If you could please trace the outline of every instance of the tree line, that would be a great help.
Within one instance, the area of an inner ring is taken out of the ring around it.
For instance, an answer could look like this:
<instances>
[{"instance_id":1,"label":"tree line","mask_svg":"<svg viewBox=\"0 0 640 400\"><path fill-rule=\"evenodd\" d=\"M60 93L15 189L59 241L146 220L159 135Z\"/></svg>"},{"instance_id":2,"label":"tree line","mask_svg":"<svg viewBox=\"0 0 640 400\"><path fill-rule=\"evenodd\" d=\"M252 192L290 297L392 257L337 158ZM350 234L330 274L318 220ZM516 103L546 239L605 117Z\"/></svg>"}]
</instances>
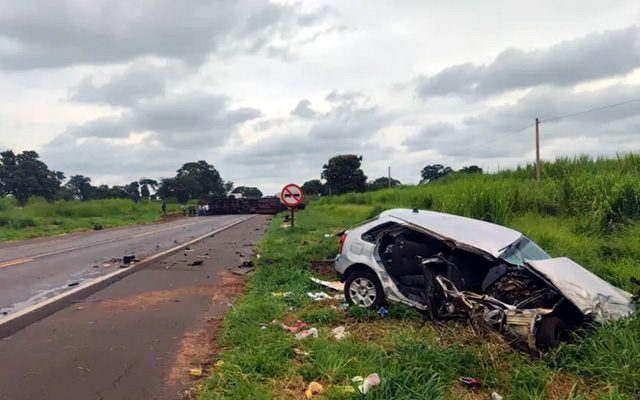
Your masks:
<instances>
[{"instance_id":1,"label":"tree line","mask_svg":"<svg viewBox=\"0 0 640 400\"><path fill-rule=\"evenodd\" d=\"M13 196L19 205L24 206L30 197L42 197L49 201L60 200L74 200L85 201L94 199L127 198L134 201L158 199L174 199L181 203L194 199L223 196L233 193L239 193L246 197L263 197L259 188L243 186L234 187L233 182L224 181L214 166L202 160L186 163L176 171L176 177L163 178L159 181L144 177L124 185L93 185L90 177L82 175L73 175L66 179L64 172L52 170L40 159L37 152L28 150L17 154L10 150L0 152L0 197Z\"/></svg>"},{"instance_id":2,"label":"tree line","mask_svg":"<svg viewBox=\"0 0 640 400\"><path fill-rule=\"evenodd\" d=\"M338 155L331 158L322 166L321 179L307 180L302 186L305 194L318 196L356 192L374 191L390 187L396 187L402 184L400 181L391 177L381 177L368 181L366 176L361 168L362 156L348 154L346 155ZM467 166L455 172L451 167L438 164L432 164L424 167L421 172L420 184L425 184L442 178L454 172L467 173L483 173L483 169L475 165Z\"/></svg>"}]
</instances>

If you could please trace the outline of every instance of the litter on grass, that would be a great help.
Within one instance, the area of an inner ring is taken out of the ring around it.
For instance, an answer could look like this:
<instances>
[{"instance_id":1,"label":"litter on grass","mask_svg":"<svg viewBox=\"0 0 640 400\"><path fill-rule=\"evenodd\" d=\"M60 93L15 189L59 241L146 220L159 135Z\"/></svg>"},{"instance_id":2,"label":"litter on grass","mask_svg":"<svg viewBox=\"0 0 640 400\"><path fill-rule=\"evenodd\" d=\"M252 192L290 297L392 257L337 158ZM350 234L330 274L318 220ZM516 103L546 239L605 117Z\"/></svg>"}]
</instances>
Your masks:
<instances>
[{"instance_id":1,"label":"litter on grass","mask_svg":"<svg viewBox=\"0 0 640 400\"><path fill-rule=\"evenodd\" d=\"M384 318L389 314L388 310L384 307L381 307L378 311L378 315L379 313L380 317Z\"/></svg>"},{"instance_id":2,"label":"litter on grass","mask_svg":"<svg viewBox=\"0 0 640 400\"><path fill-rule=\"evenodd\" d=\"M331 330L334 338L339 341L343 340L344 338L349 336L349 332L347 332L345 327L343 326L339 326Z\"/></svg>"},{"instance_id":3,"label":"litter on grass","mask_svg":"<svg viewBox=\"0 0 640 400\"><path fill-rule=\"evenodd\" d=\"M312 328L305 330L301 331L295 335L295 339L297 340L301 340L305 339L309 337L317 338L318 336L318 332L317 328Z\"/></svg>"},{"instance_id":4,"label":"litter on grass","mask_svg":"<svg viewBox=\"0 0 640 400\"><path fill-rule=\"evenodd\" d=\"M329 288L340 292L344 291L344 283L337 281L327 281L311 277L311 281L318 284Z\"/></svg>"},{"instance_id":5,"label":"litter on grass","mask_svg":"<svg viewBox=\"0 0 640 400\"><path fill-rule=\"evenodd\" d=\"M494 391L491 395L491 400L503 400L503 396Z\"/></svg>"},{"instance_id":6,"label":"litter on grass","mask_svg":"<svg viewBox=\"0 0 640 400\"><path fill-rule=\"evenodd\" d=\"M324 292L308 292L307 294L309 297L315 301L320 301L330 299L332 299L332 297L326 293Z\"/></svg>"},{"instance_id":7,"label":"litter on grass","mask_svg":"<svg viewBox=\"0 0 640 400\"><path fill-rule=\"evenodd\" d=\"M193 368L188 370L189 374L190 375L195 377L199 377L203 375L203 373L202 368Z\"/></svg>"},{"instance_id":8,"label":"litter on grass","mask_svg":"<svg viewBox=\"0 0 640 400\"><path fill-rule=\"evenodd\" d=\"M371 388L380 384L381 382L379 375L377 373L373 373L364 378L361 376L357 376L352 378L352 382L358 384L358 389L360 393L364 394L368 393Z\"/></svg>"},{"instance_id":9,"label":"litter on grass","mask_svg":"<svg viewBox=\"0 0 640 400\"><path fill-rule=\"evenodd\" d=\"M302 320L297 320L295 324L296 325L288 326L282 323L281 326L286 330L287 330L292 333L296 333L302 330L307 327L307 324L301 321Z\"/></svg>"},{"instance_id":10,"label":"litter on grass","mask_svg":"<svg viewBox=\"0 0 640 400\"><path fill-rule=\"evenodd\" d=\"M292 293L290 292L273 292L270 294L274 297L279 298L288 298L290 297Z\"/></svg>"},{"instance_id":11,"label":"litter on grass","mask_svg":"<svg viewBox=\"0 0 640 400\"><path fill-rule=\"evenodd\" d=\"M323 393L324 389L322 385L319 383L314 381L309 383L307 390L305 392L305 397L308 399L312 398L314 394L319 394Z\"/></svg>"}]
</instances>

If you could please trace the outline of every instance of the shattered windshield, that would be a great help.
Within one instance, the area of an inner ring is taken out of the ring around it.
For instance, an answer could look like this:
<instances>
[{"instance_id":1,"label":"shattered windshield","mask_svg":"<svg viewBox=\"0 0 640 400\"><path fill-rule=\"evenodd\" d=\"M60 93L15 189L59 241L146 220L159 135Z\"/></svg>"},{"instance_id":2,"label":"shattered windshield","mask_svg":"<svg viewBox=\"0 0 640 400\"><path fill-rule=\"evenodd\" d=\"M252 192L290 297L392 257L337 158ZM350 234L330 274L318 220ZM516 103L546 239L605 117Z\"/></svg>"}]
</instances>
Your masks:
<instances>
[{"instance_id":1,"label":"shattered windshield","mask_svg":"<svg viewBox=\"0 0 640 400\"><path fill-rule=\"evenodd\" d=\"M524 236L517 241L510 245L504 253L499 257L509 263L514 265L523 266L525 260L542 260L552 258L543 249L526 237Z\"/></svg>"}]
</instances>

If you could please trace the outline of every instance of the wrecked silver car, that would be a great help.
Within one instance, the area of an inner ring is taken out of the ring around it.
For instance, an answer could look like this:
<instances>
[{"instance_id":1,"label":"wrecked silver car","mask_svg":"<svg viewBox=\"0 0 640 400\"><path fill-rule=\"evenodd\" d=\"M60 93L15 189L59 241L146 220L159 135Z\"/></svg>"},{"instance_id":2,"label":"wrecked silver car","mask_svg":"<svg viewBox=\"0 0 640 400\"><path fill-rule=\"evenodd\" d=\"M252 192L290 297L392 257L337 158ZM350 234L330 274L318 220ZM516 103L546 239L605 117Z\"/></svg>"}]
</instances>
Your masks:
<instances>
[{"instance_id":1,"label":"wrecked silver car","mask_svg":"<svg viewBox=\"0 0 640 400\"><path fill-rule=\"evenodd\" d=\"M546 252L520 232L495 224L459 216L423 210L395 209L384 212L377 217L345 231L341 236L339 253L335 260L336 271L345 284L345 297L350 303L370 308L378 309L388 301L403 303L420 310L426 319L467 318L478 318L509 337L535 351L554 347L570 330L590 322L599 322L632 314L636 309L635 298L631 294L608 283L568 258L551 258Z\"/></svg>"}]
</instances>

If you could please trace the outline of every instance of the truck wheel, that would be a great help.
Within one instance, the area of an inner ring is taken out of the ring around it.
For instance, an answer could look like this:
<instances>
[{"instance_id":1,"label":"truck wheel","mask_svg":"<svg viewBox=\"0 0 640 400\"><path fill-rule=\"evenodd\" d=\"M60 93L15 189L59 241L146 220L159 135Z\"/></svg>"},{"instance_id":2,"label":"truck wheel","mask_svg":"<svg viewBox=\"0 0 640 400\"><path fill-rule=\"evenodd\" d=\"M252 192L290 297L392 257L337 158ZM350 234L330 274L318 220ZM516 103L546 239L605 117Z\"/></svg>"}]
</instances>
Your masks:
<instances>
[{"instance_id":1,"label":"truck wheel","mask_svg":"<svg viewBox=\"0 0 640 400\"><path fill-rule=\"evenodd\" d=\"M538 347L542 350L548 350L557 347L562 341L566 341L568 339L569 329L568 325L560 318L551 316L543 318L539 321L536 334L536 340Z\"/></svg>"},{"instance_id":2,"label":"truck wheel","mask_svg":"<svg viewBox=\"0 0 640 400\"><path fill-rule=\"evenodd\" d=\"M381 284L376 274L370 271L357 270L349 274L345 282L345 297L348 303L357 305L361 307L377 310L385 304L385 295Z\"/></svg>"}]
</instances>

